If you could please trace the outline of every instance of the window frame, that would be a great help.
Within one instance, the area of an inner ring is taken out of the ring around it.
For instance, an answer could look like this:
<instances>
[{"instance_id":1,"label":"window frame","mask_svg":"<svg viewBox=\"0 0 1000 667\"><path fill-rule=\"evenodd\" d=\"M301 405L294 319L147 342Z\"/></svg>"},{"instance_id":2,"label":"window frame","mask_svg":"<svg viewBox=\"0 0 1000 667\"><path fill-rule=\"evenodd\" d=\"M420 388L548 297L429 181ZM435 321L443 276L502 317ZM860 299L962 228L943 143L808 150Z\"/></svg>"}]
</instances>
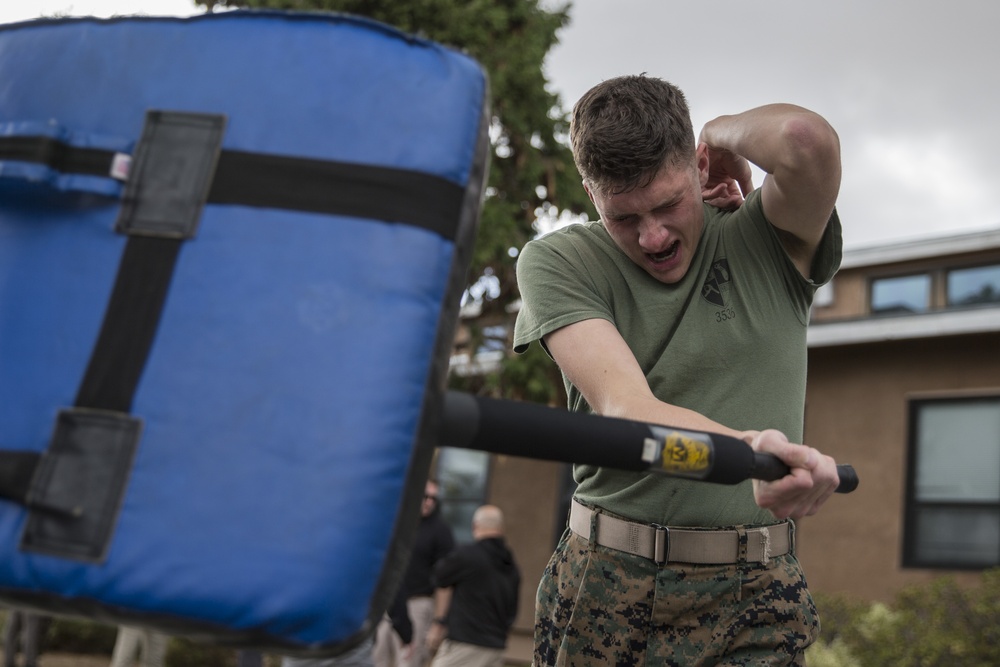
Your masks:
<instances>
[{"instance_id":1,"label":"window frame","mask_svg":"<svg viewBox=\"0 0 1000 667\"><path fill-rule=\"evenodd\" d=\"M964 303L952 303L950 292L952 273L981 269L986 269L995 267L1000 271L1000 261L994 261L973 264L950 266L944 271L942 291L942 295L943 301L942 308L953 310L973 308L996 307L1000 304L1000 300L984 302Z\"/></svg>"},{"instance_id":2,"label":"window frame","mask_svg":"<svg viewBox=\"0 0 1000 667\"><path fill-rule=\"evenodd\" d=\"M917 569L968 571L980 571L1000 566L1000 546L994 562L979 564L919 558L917 553L918 541L918 522L921 509L952 509L957 507L972 510L1000 510L1000 498L991 502L979 501L921 501L916 498L919 452L919 424L921 408L930 405L958 404L965 405L978 403L995 404L1000 409L1000 392L914 397L907 400L907 454L904 503L903 508L904 516L903 520L901 564L903 568ZM1000 433L998 433L998 444L1000 444ZM996 473L1000 477L1000 468Z\"/></svg>"},{"instance_id":3,"label":"window frame","mask_svg":"<svg viewBox=\"0 0 1000 667\"><path fill-rule=\"evenodd\" d=\"M922 315L937 309L935 294L937 279L934 270L917 270L907 272L869 276L867 289L868 307L868 315L875 317L885 317ZM880 282L922 277L927 279L927 295L926 302L922 310L911 311L906 310L875 309L875 285Z\"/></svg>"},{"instance_id":4,"label":"window frame","mask_svg":"<svg viewBox=\"0 0 1000 667\"><path fill-rule=\"evenodd\" d=\"M472 541L471 532L471 514L480 506L486 504L490 494L494 461L494 456L490 453L477 450L461 450L461 448L439 447L434 461L432 477L439 486L439 511L452 530L456 543L468 542ZM442 466L443 461L447 461L450 451L463 451L484 455L484 467L482 471L482 485L479 495L457 496L449 493L450 488L446 472L447 468ZM470 505L472 510L467 517L461 512L455 509L460 505ZM464 516L467 520L461 521Z\"/></svg>"}]
</instances>

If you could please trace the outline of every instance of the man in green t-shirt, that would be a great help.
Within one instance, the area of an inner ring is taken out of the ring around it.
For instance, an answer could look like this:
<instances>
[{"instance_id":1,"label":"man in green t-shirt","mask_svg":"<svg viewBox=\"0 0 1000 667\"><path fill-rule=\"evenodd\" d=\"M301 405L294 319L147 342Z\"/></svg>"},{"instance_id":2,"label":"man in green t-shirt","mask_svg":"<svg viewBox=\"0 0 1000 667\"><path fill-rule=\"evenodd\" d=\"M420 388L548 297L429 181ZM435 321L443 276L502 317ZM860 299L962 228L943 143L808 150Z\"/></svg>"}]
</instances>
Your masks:
<instances>
[{"instance_id":1,"label":"man in green t-shirt","mask_svg":"<svg viewBox=\"0 0 1000 667\"><path fill-rule=\"evenodd\" d=\"M602 221L568 227L526 244L517 262L522 305L515 328L514 347L519 351L540 340L564 373L570 409L738 437L786 462L792 471L781 480L724 486L588 466L574 468L577 485L568 528L544 573L537 597L534 665L797 665L818 632L818 620L794 551L794 519L816 513L838 485L835 460L801 444L806 368L806 327L814 289L832 278L842 257L841 227L834 208L840 184L839 138L827 122L813 112L788 104L770 105L709 121L696 143L684 93L665 81L645 76L625 76L595 85L574 107L570 134L575 161ZM750 162L767 173L761 188L753 190Z\"/></svg>"}]
</instances>

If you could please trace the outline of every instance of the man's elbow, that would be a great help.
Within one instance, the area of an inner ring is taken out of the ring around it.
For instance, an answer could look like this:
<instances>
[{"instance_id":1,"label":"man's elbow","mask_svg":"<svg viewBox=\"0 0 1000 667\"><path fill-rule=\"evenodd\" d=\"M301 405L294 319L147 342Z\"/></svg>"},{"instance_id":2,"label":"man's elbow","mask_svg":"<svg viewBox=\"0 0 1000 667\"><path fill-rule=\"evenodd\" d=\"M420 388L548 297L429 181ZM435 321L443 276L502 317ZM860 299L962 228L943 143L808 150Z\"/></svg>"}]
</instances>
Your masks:
<instances>
[{"instance_id":1,"label":"man's elbow","mask_svg":"<svg viewBox=\"0 0 1000 667\"><path fill-rule=\"evenodd\" d=\"M786 118L782 128L782 137L785 148L783 163L785 168L791 172L804 173L813 172L828 177L831 173L840 174L840 141L837 132L823 117L811 112L805 112Z\"/></svg>"}]
</instances>

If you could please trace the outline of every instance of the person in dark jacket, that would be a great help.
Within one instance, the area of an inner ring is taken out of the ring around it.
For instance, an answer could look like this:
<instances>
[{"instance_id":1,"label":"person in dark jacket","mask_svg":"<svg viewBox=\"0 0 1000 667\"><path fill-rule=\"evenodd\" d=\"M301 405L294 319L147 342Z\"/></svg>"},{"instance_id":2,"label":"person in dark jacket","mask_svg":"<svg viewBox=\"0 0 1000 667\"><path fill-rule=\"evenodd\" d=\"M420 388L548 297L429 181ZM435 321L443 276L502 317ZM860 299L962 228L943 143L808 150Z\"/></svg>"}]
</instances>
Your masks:
<instances>
[{"instance_id":1,"label":"person in dark jacket","mask_svg":"<svg viewBox=\"0 0 1000 667\"><path fill-rule=\"evenodd\" d=\"M412 649L413 628L409 615L403 589L400 587L392 603L384 615L377 628L373 648L373 659L374 667L397 667L401 662L409 659Z\"/></svg>"},{"instance_id":2,"label":"person in dark jacket","mask_svg":"<svg viewBox=\"0 0 1000 667\"><path fill-rule=\"evenodd\" d=\"M502 511L495 506L485 505L478 508L473 516L472 527L474 542L460 547L437 563L432 573L437 589L435 595L435 616L428 642L432 650L438 650L431 667L501 667L509 631L516 617L520 582L520 572L511 551L505 542Z\"/></svg>"},{"instance_id":3,"label":"person in dark jacket","mask_svg":"<svg viewBox=\"0 0 1000 667\"><path fill-rule=\"evenodd\" d=\"M440 513L439 485L433 480L427 480L421 508L422 517L418 527L409 564L402 583L409 617L412 624L412 643L408 652L404 651L399 667L425 667L431 658L426 646L426 640L434 613L434 587L431 576L434 565L455 548L453 532Z\"/></svg>"}]
</instances>

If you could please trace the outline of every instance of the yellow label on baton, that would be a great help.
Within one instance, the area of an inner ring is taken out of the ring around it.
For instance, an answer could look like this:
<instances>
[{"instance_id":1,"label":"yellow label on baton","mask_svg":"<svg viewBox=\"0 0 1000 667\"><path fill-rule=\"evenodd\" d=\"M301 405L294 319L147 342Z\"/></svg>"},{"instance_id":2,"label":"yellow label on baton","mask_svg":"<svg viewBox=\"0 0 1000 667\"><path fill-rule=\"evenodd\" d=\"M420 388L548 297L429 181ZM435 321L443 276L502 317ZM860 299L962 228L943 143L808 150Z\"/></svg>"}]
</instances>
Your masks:
<instances>
[{"instance_id":1,"label":"yellow label on baton","mask_svg":"<svg viewBox=\"0 0 1000 667\"><path fill-rule=\"evenodd\" d=\"M662 453L662 468L665 472L682 473L695 473L708 471L711 464L711 447L706 443L686 436L678 432L671 432L666 436Z\"/></svg>"}]
</instances>

